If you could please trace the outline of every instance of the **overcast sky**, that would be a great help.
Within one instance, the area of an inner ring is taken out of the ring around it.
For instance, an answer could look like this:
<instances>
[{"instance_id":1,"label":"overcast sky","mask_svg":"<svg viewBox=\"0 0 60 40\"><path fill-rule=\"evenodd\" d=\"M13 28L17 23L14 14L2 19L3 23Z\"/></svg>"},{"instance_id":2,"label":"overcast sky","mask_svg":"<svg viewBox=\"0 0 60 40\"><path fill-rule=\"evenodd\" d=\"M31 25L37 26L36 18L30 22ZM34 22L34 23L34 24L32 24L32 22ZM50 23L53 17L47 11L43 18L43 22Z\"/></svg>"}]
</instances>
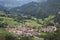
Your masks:
<instances>
[{"instance_id":1,"label":"overcast sky","mask_svg":"<svg viewBox=\"0 0 60 40\"><path fill-rule=\"evenodd\" d=\"M7 7L11 7L14 6L12 7L19 6L20 6L28 3L33 1L37 2L41 2L45 0L0 0L0 5L3 5Z\"/></svg>"}]
</instances>

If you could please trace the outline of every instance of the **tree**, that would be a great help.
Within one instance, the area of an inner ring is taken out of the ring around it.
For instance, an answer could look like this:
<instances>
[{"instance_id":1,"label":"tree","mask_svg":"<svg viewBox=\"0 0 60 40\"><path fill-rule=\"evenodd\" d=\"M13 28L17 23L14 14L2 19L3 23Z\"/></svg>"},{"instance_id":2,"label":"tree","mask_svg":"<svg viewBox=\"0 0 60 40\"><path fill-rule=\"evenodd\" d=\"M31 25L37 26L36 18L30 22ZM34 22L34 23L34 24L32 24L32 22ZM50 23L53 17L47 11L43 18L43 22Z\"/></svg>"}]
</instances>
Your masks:
<instances>
[{"instance_id":1,"label":"tree","mask_svg":"<svg viewBox=\"0 0 60 40\"><path fill-rule=\"evenodd\" d=\"M43 27L55 25L54 22L54 18L56 17L51 15L46 18L42 19L40 19L39 22Z\"/></svg>"},{"instance_id":2,"label":"tree","mask_svg":"<svg viewBox=\"0 0 60 40\"><path fill-rule=\"evenodd\" d=\"M45 35L45 40L60 40L60 31L58 30L53 33L49 33L46 37Z\"/></svg>"},{"instance_id":3,"label":"tree","mask_svg":"<svg viewBox=\"0 0 60 40\"><path fill-rule=\"evenodd\" d=\"M5 40L18 40L18 37L17 37L13 35L9 35L11 34L5 36Z\"/></svg>"}]
</instances>

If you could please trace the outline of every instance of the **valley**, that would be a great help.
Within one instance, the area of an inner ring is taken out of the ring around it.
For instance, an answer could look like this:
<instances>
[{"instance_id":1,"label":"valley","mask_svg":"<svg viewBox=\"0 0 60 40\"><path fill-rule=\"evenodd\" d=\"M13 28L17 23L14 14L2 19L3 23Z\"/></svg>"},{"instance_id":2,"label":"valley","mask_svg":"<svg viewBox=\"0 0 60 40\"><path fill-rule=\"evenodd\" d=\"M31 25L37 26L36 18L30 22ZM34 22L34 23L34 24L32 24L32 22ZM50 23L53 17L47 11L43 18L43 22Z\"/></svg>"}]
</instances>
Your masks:
<instances>
[{"instance_id":1,"label":"valley","mask_svg":"<svg viewBox=\"0 0 60 40\"><path fill-rule=\"evenodd\" d=\"M48 1L44 1L40 3L38 2L33 1L28 3L21 6L11 7L12 8L8 7L7 7L0 5L0 40L60 40L60 0L46 0Z\"/></svg>"}]
</instances>

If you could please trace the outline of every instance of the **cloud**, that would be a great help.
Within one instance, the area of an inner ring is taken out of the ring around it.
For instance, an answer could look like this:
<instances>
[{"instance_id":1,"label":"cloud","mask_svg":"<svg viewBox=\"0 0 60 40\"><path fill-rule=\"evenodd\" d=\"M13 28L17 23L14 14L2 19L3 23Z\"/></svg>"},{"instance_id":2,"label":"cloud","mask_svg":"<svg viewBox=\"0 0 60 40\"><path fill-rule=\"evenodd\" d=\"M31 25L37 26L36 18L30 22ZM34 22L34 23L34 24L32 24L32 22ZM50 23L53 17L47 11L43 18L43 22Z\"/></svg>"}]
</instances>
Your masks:
<instances>
[{"instance_id":1,"label":"cloud","mask_svg":"<svg viewBox=\"0 0 60 40\"><path fill-rule=\"evenodd\" d=\"M46 0L0 0L0 5L7 6L5 7L9 7L14 6L12 7L16 6L20 6L28 3L34 1L35 2L39 2L44 1Z\"/></svg>"},{"instance_id":2,"label":"cloud","mask_svg":"<svg viewBox=\"0 0 60 40\"><path fill-rule=\"evenodd\" d=\"M24 1L22 0L16 0L19 1Z\"/></svg>"},{"instance_id":3,"label":"cloud","mask_svg":"<svg viewBox=\"0 0 60 40\"><path fill-rule=\"evenodd\" d=\"M37 2L41 2L43 0L33 0L31 1Z\"/></svg>"},{"instance_id":4,"label":"cloud","mask_svg":"<svg viewBox=\"0 0 60 40\"><path fill-rule=\"evenodd\" d=\"M39 2L48 1L46 0L33 0L31 1Z\"/></svg>"}]
</instances>

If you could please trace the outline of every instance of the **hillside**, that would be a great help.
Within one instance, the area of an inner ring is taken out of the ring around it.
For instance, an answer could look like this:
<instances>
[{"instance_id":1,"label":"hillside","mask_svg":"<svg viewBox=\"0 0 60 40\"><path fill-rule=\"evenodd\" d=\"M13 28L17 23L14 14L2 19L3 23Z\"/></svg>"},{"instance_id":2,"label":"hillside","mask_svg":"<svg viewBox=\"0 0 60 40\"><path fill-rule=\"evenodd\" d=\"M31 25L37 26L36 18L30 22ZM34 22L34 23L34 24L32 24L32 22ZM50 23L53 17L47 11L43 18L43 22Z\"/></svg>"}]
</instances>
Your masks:
<instances>
[{"instance_id":1,"label":"hillside","mask_svg":"<svg viewBox=\"0 0 60 40\"><path fill-rule=\"evenodd\" d=\"M27 16L27 15L30 15L30 16L37 17L37 18L44 18L50 15L52 15L52 11L50 12L50 10L48 8L47 2L44 2L44 3L30 2L30 3L21 6L10 9L10 11L11 13L20 14L20 15L22 14ZM53 16L55 13L53 13ZM51 10L52 10L52 9Z\"/></svg>"},{"instance_id":2,"label":"hillside","mask_svg":"<svg viewBox=\"0 0 60 40\"><path fill-rule=\"evenodd\" d=\"M47 9L48 7L47 12L49 13L57 15L56 16L56 22L60 23L60 0L48 0L47 3L48 3L47 7L48 5Z\"/></svg>"},{"instance_id":3,"label":"hillside","mask_svg":"<svg viewBox=\"0 0 60 40\"><path fill-rule=\"evenodd\" d=\"M29 3L24 5L20 7L18 7L12 8L10 12L20 14L28 15L32 16L37 17L37 15L41 15L42 17L42 12L40 4L36 2L31 2Z\"/></svg>"},{"instance_id":4,"label":"hillside","mask_svg":"<svg viewBox=\"0 0 60 40\"><path fill-rule=\"evenodd\" d=\"M14 21L14 19L6 17L0 17L0 27L4 28L5 26L5 28L8 27L16 27L20 25L20 23L16 21Z\"/></svg>"},{"instance_id":5,"label":"hillside","mask_svg":"<svg viewBox=\"0 0 60 40\"><path fill-rule=\"evenodd\" d=\"M23 14L23 15L26 15L26 16L29 15L29 16L32 16L37 18L45 18L45 17L48 17L49 15L56 15L58 17L56 18L57 21L59 19L59 16L60 16L59 13L60 12L60 1L58 0L56 1L56 0L47 0L47 2L43 2L44 3L30 2L30 3L21 6L21 7L19 6L19 7L15 7L15 8L10 9L10 12L15 14L20 14L20 15ZM58 15L59 15L59 16Z\"/></svg>"}]
</instances>

